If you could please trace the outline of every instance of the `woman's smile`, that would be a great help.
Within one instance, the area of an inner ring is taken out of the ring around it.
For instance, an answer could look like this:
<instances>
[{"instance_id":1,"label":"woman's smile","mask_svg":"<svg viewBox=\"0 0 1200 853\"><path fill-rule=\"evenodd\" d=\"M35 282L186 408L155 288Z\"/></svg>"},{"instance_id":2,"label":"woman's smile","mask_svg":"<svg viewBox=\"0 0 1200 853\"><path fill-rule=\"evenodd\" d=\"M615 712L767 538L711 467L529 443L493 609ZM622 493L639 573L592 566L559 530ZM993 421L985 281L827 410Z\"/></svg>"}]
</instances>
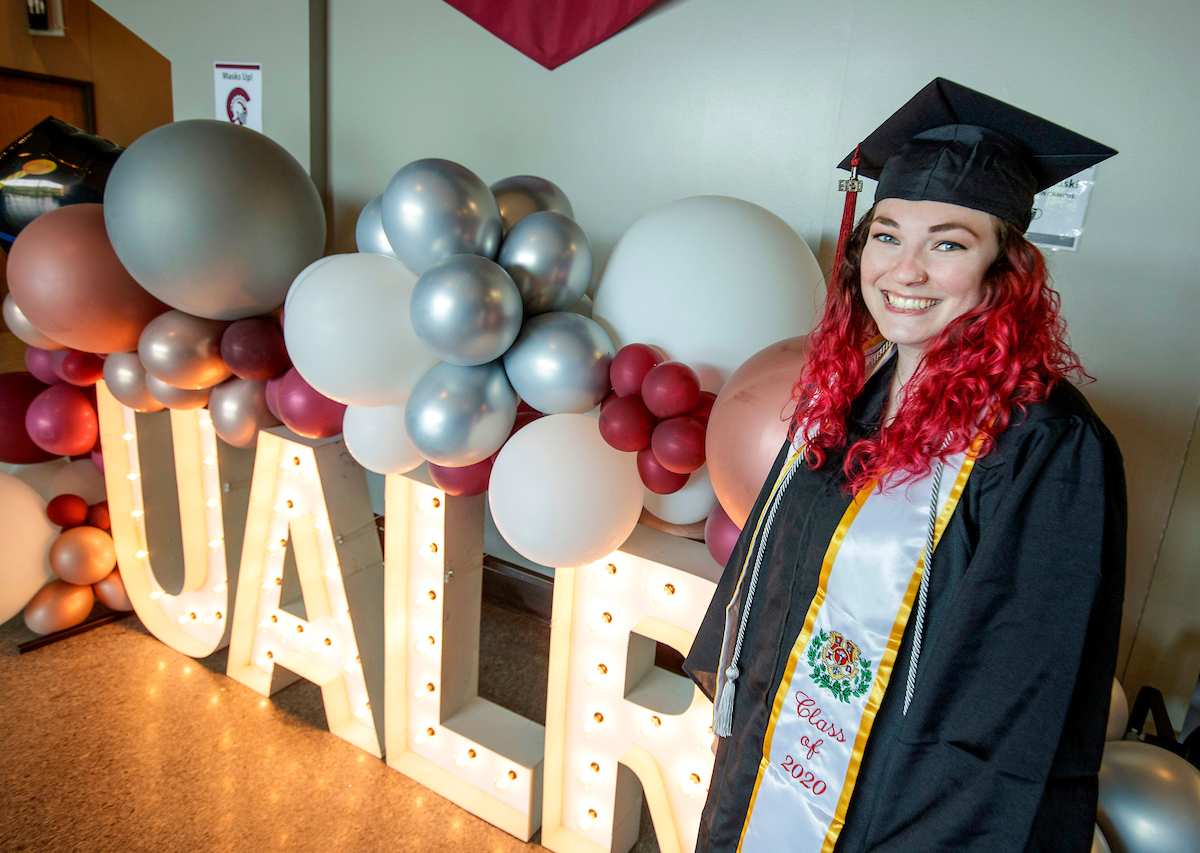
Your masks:
<instances>
[{"instance_id":1,"label":"woman's smile","mask_svg":"<svg viewBox=\"0 0 1200 853\"><path fill-rule=\"evenodd\" d=\"M884 289L883 293L888 309L894 313L913 314L919 314L941 303L941 299L905 297Z\"/></svg>"}]
</instances>

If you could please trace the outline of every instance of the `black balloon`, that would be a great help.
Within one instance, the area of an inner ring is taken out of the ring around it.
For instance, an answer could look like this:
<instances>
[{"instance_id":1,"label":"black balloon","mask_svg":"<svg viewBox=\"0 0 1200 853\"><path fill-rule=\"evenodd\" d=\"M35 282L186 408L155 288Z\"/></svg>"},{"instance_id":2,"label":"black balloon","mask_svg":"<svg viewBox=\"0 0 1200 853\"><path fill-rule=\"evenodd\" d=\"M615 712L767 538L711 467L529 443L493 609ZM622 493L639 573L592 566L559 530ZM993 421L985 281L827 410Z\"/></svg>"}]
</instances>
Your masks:
<instances>
[{"instance_id":1,"label":"black balloon","mask_svg":"<svg viewBox=\"0 0 1200 853\"><path fill-rule=\"evenodd\" d=\"M110 170L123 149L111 142L49 116L0 152L0 247L7 251L18 233L41 214L72 204L102 202L104 189Z\"/></svg>"}]
</instances>

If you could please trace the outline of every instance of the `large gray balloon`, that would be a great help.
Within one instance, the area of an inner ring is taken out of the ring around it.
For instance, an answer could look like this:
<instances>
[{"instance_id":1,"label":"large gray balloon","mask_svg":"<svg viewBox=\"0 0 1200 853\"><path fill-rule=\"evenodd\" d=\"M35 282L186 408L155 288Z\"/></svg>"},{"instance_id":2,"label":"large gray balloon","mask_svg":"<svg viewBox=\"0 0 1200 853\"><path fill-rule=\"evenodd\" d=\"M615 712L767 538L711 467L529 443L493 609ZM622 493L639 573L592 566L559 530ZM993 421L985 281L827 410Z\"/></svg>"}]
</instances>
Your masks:
<instances>
[{"instance_id":1,"label":"large gray balloon","mask_svg":"<svg viewBox=\"0 0 1200 853\"><path fill-rule=\"evenodd\" d=\"M414 331L423 344L443 361L464 366L485 364L502 356L519 334L523 315L521 296L512 279L498 264L479 255L453 255L430 267L417 281L410 300L410 318Z\"/></svg>"},{"instance_id":2,"label":"large gray balloon","mask_svg":"<svg viewBox=\"0 0 1200 853\"><path fill-rule=\"evenodd\" d=\"M1163 748L1135 741L1114 741L1106 744L1099 774L1099 804L1097 822L1113 853L1194 853L1200 849L1200 772L1183 758Z\"/></svg>"},{"instance_id":3,"label":"large gray balloon","mask_svg":"<svg viewBox=\"0 0 1200 853\"><path fill-rule=\"evenodd\" d=\"M103 377L110 393L122 404L140 412L155 412L163 409L165 405L152 396L146 386L146 373L137 353L109 353L104 362Z\"/></svg>"},{"instance_id":4,"label":"large gray balloon","mask_svg":"<svg viewBox=\"0 0 1200 853\"><path fill-rule=\"evenodd\" d=\"M525 217L512 228L501 247L497 261L512 277L520 291L526 316L552 311L567 311L574 307L584 295L592 276L593 260L590 242L580 226L567 216L556 212L538 212Z\"/></svg>"},{"instance_id":5,"label":"large gray balloon","mask_svg":"<svg viewBox=\"0 0 1200 853\"><path fill-rule=\"evenodd\" d=\"M234 377L213 388L207 405L217 435L228 444L241 448L249 448L255 445L259 429L277 426L281 423L270 411L266 402L266 382L253 381Z\"/></svg>"},{"instance_id":6,"label":"large gray balloon","mask_svg":"<svg viewBox=\"0 0 1200 853\"><path fill-rule=\"evenodd\" d=\"M405 427L413 444L424 458L438 465L460 467L480 462L497 451L508 437L515 420L518 401L499 360L484 365L463 367L442 362L434 366L419 380L406 404Z\"/></svg>"},{"instance_id":7,"label":"large gray balloon","mask_svg":"<svg viewBox=\"0 0 1200 853\"><path fill-rule=\"evenodd\" d=\"M138 354L147 373L163 382L181 389L197 390L211 387L227 379L232 374L220 354L220 340L229 323L194 316L180 311L167 311L148 323L139 338Z\"/></svg>"},{"instance_id":8,"label":"large gray balloon","mask_svg":"<svg viewBox=\"0 0 1200 853\"><path fill-rule=\"evenodd\" d=\"M303 168L282 146L260 133L225 121L189 120L161 126L141 136L118 159L108 179L104 197L105 227L121 263L147 291L172 307L205 318L233 320L269 313L280 305L297 274L322 254L326 232L323 205L315 187Z\"/></svg>"},{"instance_id":9,"label":"large gray balloon","mask_svg":"<svg viewBox=\"0 0 1200 853\"><path fill-rule=\"evenodd\" d=\"M587 412L599 404L610 391L609 368L616 349L606 332L595 322L578 314L566 312L552 312L533 317L526 321L517 339L504 356L504 366L513 388L524 401L537 410L549 414Z\"/></svg>"},{"instance_id":10,"label":"large gray balloon","mask_svg":"<svg viewBox=\"0 0 1200 853\"><path fill-rule=\"evenodd\" d=\"M196 390L180 389L161 381L148 374L144 377L146 386L150 396L168 408L186 410L204 407L208 403L212 389L208 388Z\"/></svg>"},{"instance_id":11,"label":"large gray balloon","mask_svg":"<svg viewBox=\"0 0 1200 853\"><path fill-rule=\"evenodd\" d=\"M505 235L519 221L530 214L540 211L556 211L574 219L574 212L566 195L558 186L543 178L527 175L519 175L506 178L492 184L490 188L497 202L501 214Z\"/></svg>"},{"instance_id":12,"label":"large gray balloon","mask_svg":"<svg viewBox=\"0 0 1200 853\"><path fill-rule=\"evenodd\" d=\"M423 159L406 165L392 178L382 196L382 220L384 232L397 258L419 275L441 259L457 254L476 254L493 260L498 250L502 233L502 225L496 201L486 184L471 171L454 162L438 159Z\"/></svg>"},{"instance_id":13,"label":"large gray balloon","mask_svg":"<svg viewBox=\"0 0 1200 853\"><path fill-rule=\"evenodd\" d=\"M381 208L382 194L370 200L360 213L356 225L355 236L357 249L361 253L369 253L382 254L392 257L396 256L383 230Z\"/></svg>"}]
</instances>

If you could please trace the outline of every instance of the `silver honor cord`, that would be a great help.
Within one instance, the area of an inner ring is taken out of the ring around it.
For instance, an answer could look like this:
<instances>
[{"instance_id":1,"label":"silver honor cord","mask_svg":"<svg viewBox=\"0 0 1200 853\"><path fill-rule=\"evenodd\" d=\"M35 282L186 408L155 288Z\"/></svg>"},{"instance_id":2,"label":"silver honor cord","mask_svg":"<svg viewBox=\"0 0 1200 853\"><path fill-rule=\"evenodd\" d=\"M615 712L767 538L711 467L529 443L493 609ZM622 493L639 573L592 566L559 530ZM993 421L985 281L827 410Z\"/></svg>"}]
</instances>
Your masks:
<instances>
[{"instance_id":1,"label":"silver honor cord","mask_svg":"<svg viewBox=\"0 0 1200 853\"><path fill-rule=\"evenodd\" d=\"M910 660L906 683L903 715L906 716L914 694L917 669L921 650L924 624L934 548L935 531L938 513L940 486L944 465L943 461L939 459L935 470L929 514L929 520L926 545L923 557L923 571L919 589L917 615L910 655Z\"/></svg>"}]
</instances>

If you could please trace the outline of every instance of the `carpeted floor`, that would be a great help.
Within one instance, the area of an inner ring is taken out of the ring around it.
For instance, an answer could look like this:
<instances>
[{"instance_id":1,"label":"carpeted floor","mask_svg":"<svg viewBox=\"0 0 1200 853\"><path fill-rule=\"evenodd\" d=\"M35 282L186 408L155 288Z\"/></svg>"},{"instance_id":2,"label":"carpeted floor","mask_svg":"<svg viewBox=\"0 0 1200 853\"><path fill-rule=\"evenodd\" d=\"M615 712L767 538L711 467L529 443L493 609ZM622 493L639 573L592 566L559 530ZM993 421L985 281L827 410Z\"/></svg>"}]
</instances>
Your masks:
<instances>
[{"instance_id":1,"label":"carpeted floor","mask_svg":"<svg viewBox=\"0 0 1200 853\"><path fill-rule=\"evenodd\" d=\"M0 627L0 851L121 851L188 851L356 851L471 851L477 853L543 850L535 843L525 844L478 819L328 732L318 687L302 680L267 700L224 675L225 652L197 661L175 652L147 633L135 616L20 656L16 645L32 638L19 616ZM535 621L485 603L481 628L480 694L538 722L544 722L549 629ZM645 807L636 853L659 851Z\"/></svg>"}]
</instances>

